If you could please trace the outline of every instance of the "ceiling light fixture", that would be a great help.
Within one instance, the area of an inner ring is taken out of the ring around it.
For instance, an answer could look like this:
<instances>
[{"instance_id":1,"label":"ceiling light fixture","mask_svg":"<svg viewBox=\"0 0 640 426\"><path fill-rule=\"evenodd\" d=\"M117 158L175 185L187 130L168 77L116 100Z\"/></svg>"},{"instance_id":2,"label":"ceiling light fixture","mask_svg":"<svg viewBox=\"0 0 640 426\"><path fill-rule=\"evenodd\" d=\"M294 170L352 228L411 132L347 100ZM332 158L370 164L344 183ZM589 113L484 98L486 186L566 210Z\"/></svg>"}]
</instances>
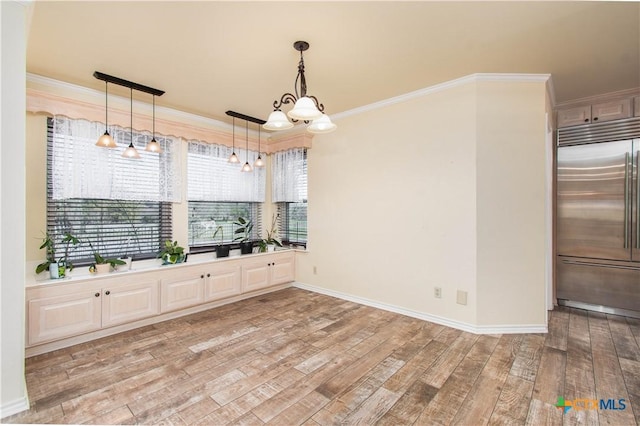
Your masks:
<instances>
[{"instance_id":1,"label":"ceiling light fixture","mask_svg":"<svg viewBox=\"0 0 640 426\"><path fill-rule=\"evenodd\" d=\"M122 154L122 157L129 158L134 158L136 159L141 157L133 144L133 125L132 127L133 119L133 115L132 111L133 105L133 100L132 96L133 90L131 87L130 91L131 95L130 96L131 101L130 118L130 125L131 123L130 132L130 143L129 145Z\"/></svg>"},{"instance_id":2,"label":"ceiling light fixture","mask_svg":"<svg viewBox=\"0 0 640 426\"><path fill-rule=\"evenodd\" d=\"M294 84L295 94L287 93L283 94L279 101L275 100L273 104L274 110L269 116L268 121L262 126L268 130L284 130L294 126L287 118L287 115L294 122L301 120L307 123L313 120L312 124L307 127L308 131L315 133L325 133L335 130L337 127L324 112L324 107L315 96L307 95L306 79L304 73L304 67L303 52L309 49L309 44L305 41L297 41L292 45L296 50L300 52L300 60L298 66L298 73ZM294 107L285 115L281 110L282 105L294 103Z\"/></svg>"},{"instance_id":3,"label":"ceiling light fixture","mask_svg":"<svg viewBox=\"0 0 640 426\"><path fill-rule=\"evenodd\" d=\"M151 141L148 142L145 148L145 151L152 152L160 154L164 152L160 145L155 139L155 95L153 95L153 115L152 128L153 128Z\"/></svg>"},{"instance_id":4,"label":"ceiling light fixture","mask_svg":"<svg viewBox=\"0 0 640 426\"><path fill-rule=\"evenodd\" d=\"M232 120L232 128L233 126L232 135L232 142L233 146L232 149L232 153L228 160L228 162L233 163L239 163L239 159L236 154L235 151L235 117L233 117Z\"/></svg>"},{"instance_id":5,"label":"ceiling light fixture","mask_svg":"<svg viewBox=\"0 0 640 426\"><path fill-rule=\"evenodd\" d=\"M131 127L130 131L131 139L129 145L122 154L123 157L130 158L141 158L133 143L133 128L132 124L133 120L133 90L135 90L151 94L153 95L153 134L152 139L147 145L145 149L147 151L161 153L163 152L159 144L155 139L155 96L162 96L165 92L161 90L153 88L96 71L92 74L95 78L106 82L106 84L111 83L130 88L130 101ZM96 145L109 148L117 146L113 140L113 145L106 143L100 143L107 136L112 139L105 129L105 134L101 137ZM107 124L107 116L105 113L105 127ZM105 109L108 110L106 100L105 102ZM105 88L105 96L107 96L107 91Z\"/></svg>"},{"instance_id":6,"label":"ceiling light fixture","mask_svg":"<svg viewBox=\"0 0 640 426\"><path fill-rule=\"evenodd\" d=\"M97 140L96 146L104 147L109 148L114 148L118 146L115 141L111 136L108 131L107 126L108 128L108 83L109 82L105 81L105 131L103 135Z\"/></svg>"},{"instance_id":7,"label":"ceiling light fixture","mask_svg":"<svg viewBox=\"0 0 640 426\"><path fill-rule=\"evenodd\" d=\"M243 172L252 172L253 170L251 166L248 161L249 148L248 147L248 121L246 121L246 161L241 170Z\"/></svg>"},{"instance_id":8,"label":"ceiling light fixture","mask_svg":"<svg viewBox=\"0 0 640 426\"><path fill-rule=\"evenodd\" d=\"M260 147L260 126L258 126L258 156L255 162L254 163L254 167L264 167L265 164L263 159L261 158Z\"/></svg>"}]
</instances>

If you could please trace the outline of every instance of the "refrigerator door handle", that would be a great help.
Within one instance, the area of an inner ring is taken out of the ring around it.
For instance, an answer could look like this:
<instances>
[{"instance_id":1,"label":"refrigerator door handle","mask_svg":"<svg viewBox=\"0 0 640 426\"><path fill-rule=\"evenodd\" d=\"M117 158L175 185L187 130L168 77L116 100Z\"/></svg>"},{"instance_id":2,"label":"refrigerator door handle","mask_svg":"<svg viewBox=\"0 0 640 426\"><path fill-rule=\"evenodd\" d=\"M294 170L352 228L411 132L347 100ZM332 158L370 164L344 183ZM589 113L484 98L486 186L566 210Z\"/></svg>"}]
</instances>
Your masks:
<instances>
[{"instance_id":1,"label":"refrigerator door handle","mask_svg":"<svg viewBox=\"0 0 640 426\"><path fill-rule=\"evenodd\" d=\"M629 152L625 152L624 177L624 181L623 179L624 187L624 247L625 249L629 248L629 211L629 182L628 178L629 174Z\"/></svg>"},{"instance_id":2,"label":"refrigerator door handle","mask_svg":"<svg viewBox=\"0 0 640 426\"><path fill-rule=\"evenodd\" d=\"M636 174L635 172L636 180L636 220L635 224L636 228L636 248L640 250L640 150L636 152Z\"/></svg>"}]
</instances>

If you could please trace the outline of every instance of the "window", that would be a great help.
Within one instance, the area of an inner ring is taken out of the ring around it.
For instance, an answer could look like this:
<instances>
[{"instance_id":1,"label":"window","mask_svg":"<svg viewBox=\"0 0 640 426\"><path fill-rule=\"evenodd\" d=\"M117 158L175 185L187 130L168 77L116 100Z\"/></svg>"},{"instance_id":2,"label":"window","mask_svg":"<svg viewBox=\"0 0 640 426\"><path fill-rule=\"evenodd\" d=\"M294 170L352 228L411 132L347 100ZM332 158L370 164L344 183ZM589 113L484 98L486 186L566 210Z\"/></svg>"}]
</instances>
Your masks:
<instances>
[{"instance_id":1,"label":"window","mask_svg":"<svg viewBox=\"0 0 640 426\"><path fill-rule=\"evenodd\" d=\"M239 216L252 220L254 225L251 239L260 239L262 220L261 213L265 195L265 169L255 168L253 172L240 172L241 164L232 164L227 161L232 151L230 147L198 141L190 141L188 145L188 207L189 211L188 228L189 244L192 250L195 248L204 251L220 243L222 236L226 244L234 241L236 227L232 224ZM235 148L242 164L247 156L247 151ZM258 152L248 151L248 161L252 164L257 157ZM223 235L219 233L214 240L212 234L222 225Z\"/></svg>"},{"instance_id":2,"label":"window","mask_svg":"<svg viewBox=\"0 0 640 426\"><path fill-rule=\"evenodd\" d=\"M278 226L280 236L284 242L305 245L307 241L307 150L301 148L289 149L291 150L275 153L272 157L272 201L277 203L278 213Z\"/></svg>"},{"instance_id":3,"label":"window","mask_svg":"<svg viewBox=\"0 0 640 426\"><path fill-rule=\"evenodd\" d=\"M104 131L104 125L83 120L71 120L60 116L48 119L47 158L47 231L55 243L56 257L62 257L65 249L61 241L64 233L72 233L82 242L69 253L69 259L77 265L92 263L93 250L97 251L104 257L115 257L128 255L136 259L155 257L163 241L172 237L170 198L179 193L180 171L175 169L175 153L179 151L179 142L168 138L156 137L166 152L161 155L144 152L144 145L151 135L146 133L133 133L134 143L141 153L141 157L138 161L121 158L121 149L107 149L94 146L95 142ZM109 130L121 147L129 142L129 130L113 126Z\"/></svg>"}]
</instances>

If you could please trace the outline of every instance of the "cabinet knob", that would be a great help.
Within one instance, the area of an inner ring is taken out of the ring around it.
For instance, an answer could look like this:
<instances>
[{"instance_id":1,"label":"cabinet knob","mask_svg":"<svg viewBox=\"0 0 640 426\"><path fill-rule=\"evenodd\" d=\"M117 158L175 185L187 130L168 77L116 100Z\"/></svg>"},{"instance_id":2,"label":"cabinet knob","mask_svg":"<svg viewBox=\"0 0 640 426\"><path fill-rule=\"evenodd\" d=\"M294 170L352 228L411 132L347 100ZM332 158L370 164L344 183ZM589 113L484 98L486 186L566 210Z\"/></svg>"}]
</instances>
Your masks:
<instances>
[{"instance_id":1,"label":"cabinet knob","mask_svg":"<svg viewBox=\"0 0 640 426\"><path fill-rule=\"evenodd\" d=\"M201 274L201 279L205 278L204 277L204 273L202 276Z\"/></svg>"},{"instance_id":2,"label":"cabinet knob","mask_svg":"<svg viewBox=\"0 0 640 426\"><path fill-rule=\"evenodd\" d=\"M208 272L207 277L210 277L212 275L209 273Z\"/></svg>"},{"instance_id":3,"label":"cabinet knob","mask_svg":"<svg viewBox=\"0 0 640 426\"><path fill-rule=\"evenodd\" d=\"M105 293L106 295L110 295L110 291L108 289Z\"/></svg>"},{"instance_id":4,"label":"cabinet knob","mask_svg":"<svg viewBox=\"0 0 640 426\"><path fill-rule=\"evenodd\" d=\"M268 263L269 268L271 265L271 263Z\"/></svg>"},{"instance_id":5,"label":"cabinet knob","mask_svg":"<svg viewBox=\"0 0 640 426\"><path fill-rule=\"evenodd\" d=\"M99 291L98 293L97 291L95 294L95 297L99 297L100 295Z\"/></svg>"},{"instance_id":6,"label":"cabinet knob","mask_svg":"<svg viewBox=\"0 0 640 426\"><path fill-rule=\"evenodd\" d=\"M593 120L593 121L597 121L598 119L598 117L594 117Z\"/></svg>"},{"instance_id":7,"label":"cabinet knob","mask_svg":"<svg viewBox=\"0 0 640 426\"><path fill-rule=\"evenodd\" d=\"M588 120L590 119L586 118L585 117L584 122L588 123L590 121Z\"/></svg>"}]
</instances>

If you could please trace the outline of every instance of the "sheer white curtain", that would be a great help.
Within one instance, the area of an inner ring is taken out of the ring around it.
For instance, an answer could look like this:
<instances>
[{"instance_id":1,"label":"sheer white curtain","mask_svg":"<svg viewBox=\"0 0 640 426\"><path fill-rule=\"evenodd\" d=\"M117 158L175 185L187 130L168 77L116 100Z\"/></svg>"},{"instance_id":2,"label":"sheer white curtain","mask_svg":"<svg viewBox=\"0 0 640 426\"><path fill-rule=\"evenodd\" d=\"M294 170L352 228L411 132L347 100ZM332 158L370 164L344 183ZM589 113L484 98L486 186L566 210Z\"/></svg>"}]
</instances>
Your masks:
<instances>
[{"instance_id":1,"label":"sheer white curtain","mask_svg":"<svg viewBox=\"0 0 640 426\"><path fill-rule=\"evenodd\" d=\"M247 150L236 148L236 153L240 159L240 163L231 163L227 161L232 152L230 147L198 141L188 141L188 201L197 201L240 202L265 202L266 181L264 168L254 168L252 172L241 172L241 168L247 159ZM248 161L252 166L259 153L249 150L248 155Z\"/></svg>"},{"instance_id":2,"label":"sheer white curtain","mask_svg":"<svg viewBox=\"0 0 640 426\"><path fill-rule=\"evenodd\" d=\"M272 164L272 202L302 202L307 200L307 174L306 149L302 148L294 148L289 150L274 153L271 158Z\"/></svg>"},{"instance_id":3,"label":"sheer white curtain","mask_svg":"<svg viewBox=\"0 0 640 426\"><path fill-rule=\"evenodd\" d=\"M57 116L53 120L52 146L50 151L52 196L55 200L78 198L175 202L181 201L180 141L155 134L165 153L160 154L145 152L144 149L151 136L149 132L133 132L133 143L140 153L141 159L122 158L121 154L131 140L129 129L113 126L108 129L120 147L111 149L94 146L97 140L104 132L104 124Z\"/></svg>"}]
</instances>

